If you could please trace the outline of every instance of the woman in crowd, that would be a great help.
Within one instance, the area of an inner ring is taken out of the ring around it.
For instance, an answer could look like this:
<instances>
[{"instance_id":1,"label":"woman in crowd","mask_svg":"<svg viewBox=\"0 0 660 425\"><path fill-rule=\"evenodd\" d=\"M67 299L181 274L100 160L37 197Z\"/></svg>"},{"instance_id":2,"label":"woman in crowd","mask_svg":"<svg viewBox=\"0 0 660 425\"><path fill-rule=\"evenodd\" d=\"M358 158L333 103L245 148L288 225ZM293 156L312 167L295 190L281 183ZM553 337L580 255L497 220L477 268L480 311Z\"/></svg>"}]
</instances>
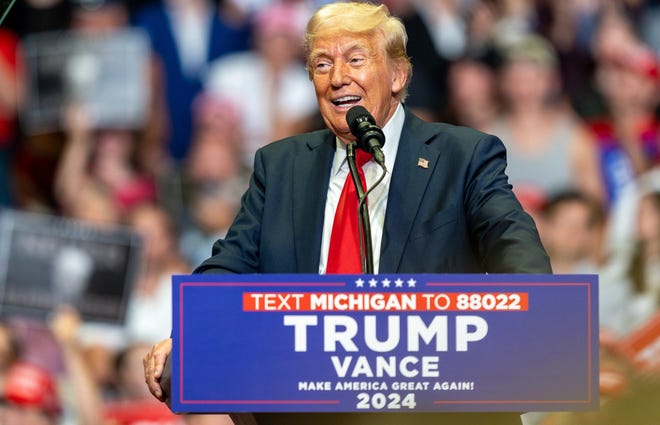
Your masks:
<instances>
[{"instance_id":1,"label":"woman in crowd","mask_svg":"<svg viewBox=\"0 0 660 425\"><path fill-rule=\"evenodd\" d=\"M240 146L244 164L251 168L255 151L270 142L307 130L317 112L317 105L314 91L302 61L302 36L306 9L302 8L303 4L280 2L269 6L260 11L255 18L254 50L225 56L211 63L206 81L206 90L236 112L242 137Z\"/></svg>"},{"instance_id":2,"label":"woman in crowd","mask_svg":"<svg viewBox=\"0 0 660 425\"><path fill-rule=\"evenodd\" d=\"M100 186L98 191L107 191L114 206L120 214L126 213L132 206L142 202L156 200L156 188L154 182L139 170L135 160L136 134L129 129L95 129L87 114L80 107L71 107L67 117L68 138L55 177L55 194L63 212L69 216L76 211L80 203L87 202L82 196L90 186Z\"/></svg>"},{"instance_id":3,"label":"woman in crowd","mask_svg":"<svg viewBox=\"0 0 660 425\"><path fill-rule=\"evenodd\" d=\"M504 61L500 76L501 92L504 104L503 113L487 131L500 137L506 145L508 161L507 173L517 195L522 198L544 199L557 192L572 188L576 188L599 200L603 198L597 156L592 140L587 130L569 108L561 95L557 69L557 58L551 45L539 36L528 36L514 43L505 50Z\"/></svg>"}]
</instances>

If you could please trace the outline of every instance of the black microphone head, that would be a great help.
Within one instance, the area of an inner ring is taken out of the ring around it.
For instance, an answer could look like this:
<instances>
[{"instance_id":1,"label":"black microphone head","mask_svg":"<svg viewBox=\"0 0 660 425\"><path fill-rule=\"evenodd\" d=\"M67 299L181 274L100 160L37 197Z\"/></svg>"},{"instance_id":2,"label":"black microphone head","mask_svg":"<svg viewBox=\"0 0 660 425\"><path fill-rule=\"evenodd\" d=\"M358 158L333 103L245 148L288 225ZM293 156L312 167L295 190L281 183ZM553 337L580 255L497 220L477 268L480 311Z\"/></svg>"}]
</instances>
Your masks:
<instances>
[{"instance_id":1,"label":"black microphone head","mask_svg":"<svg viewBox=\"0 0 660 425\"><path fill-rule=\"evenodd\" d=\"M366 108L360 105L356 105L348 110L346 116L346 121L349 127L352 134L358 138L360 138L360 134L359 130L360 124L366 122L370 124L375 125L375 121L373 117Z\"/></svg>"},{"instance_id":2,"label":"black microphone head","mask_svg":"<svg viewBox=\"0 0 660 425\"><path fill-rule=\"evenodd\" d=\"M375 153L376 148L380 149L385 143L385 137L383 131L376 124L374 119L367 109L360 105L356 105L348 110L346 115L346 119L352 134L356 137L356 141L358 148L370 153Z\"/></svg>"}]
</instances>

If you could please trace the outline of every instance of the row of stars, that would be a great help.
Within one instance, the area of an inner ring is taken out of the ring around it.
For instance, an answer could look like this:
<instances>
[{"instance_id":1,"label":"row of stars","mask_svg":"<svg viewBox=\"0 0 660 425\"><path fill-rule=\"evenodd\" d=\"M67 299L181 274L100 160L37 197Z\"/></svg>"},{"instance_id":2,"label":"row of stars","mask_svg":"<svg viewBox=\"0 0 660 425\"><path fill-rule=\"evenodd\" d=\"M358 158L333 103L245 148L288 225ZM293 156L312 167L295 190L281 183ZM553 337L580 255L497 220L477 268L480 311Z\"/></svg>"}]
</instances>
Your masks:
<instances>
[{"instance_id":1,"label":"row of stars","mask_svg":"<svg viewBox=\"0 0 660 425\"><path fill-rule=\"evenodd\" d=\"M379 282L384 289L385 288L391 288L393 284L395 288L404 288L404 282L408 288L415 288L417 282L415 279L411 278L406 281L399 278L393 281L386 278L380 281L380 282L377 279L373 278L367 281L360 278L355 281L355 283L357 288L364 288L366 283L371 288L378 288Z\"/></svg>"}]
</instances>

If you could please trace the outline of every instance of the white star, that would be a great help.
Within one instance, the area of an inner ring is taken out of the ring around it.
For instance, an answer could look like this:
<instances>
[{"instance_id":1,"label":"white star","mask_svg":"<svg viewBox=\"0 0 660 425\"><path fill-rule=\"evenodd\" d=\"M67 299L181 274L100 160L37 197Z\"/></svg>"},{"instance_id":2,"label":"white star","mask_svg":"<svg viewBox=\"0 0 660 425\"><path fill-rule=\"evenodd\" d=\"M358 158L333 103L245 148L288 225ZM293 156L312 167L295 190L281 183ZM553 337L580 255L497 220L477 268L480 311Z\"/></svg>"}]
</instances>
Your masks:
<instances>
[{"instance_id":1,"label":"white star","mask_svg":"<svg viewBox=\"0 0 660 425\"><path fill-rule=\"evenodd\" d=\"M355 281L356 285L358 288L362 288L363 287L365 282L360 278L361 279L359 279Z\"/></svg>"},{"instance_id":2,"label":"white star","mask_svg":"<svg viewBox=\"0 0 660 425\"><path fill-rule=\"evenodd\" d=\"M391 281L387 278L382 281L382 286L385 288L389 288L390 286Z\"/></svg>"},{"instance_id":3,"label":"white star","mask_svg":"<svg viewBox=\"0 0 660 425\"><path fill-rule=\"evenodd\" d=\"M398 277L395 281L395 285L398 289L399 288L403 287L403 280L399 278Z\"/></svg>"},{"instance_id":4,"label":"white star","mask_svg":"<svg viewBox=\"0 0 660 425\"><path fill-rule=\"evenodd\" d=\"M369 284L371 288L376 288L378 283L379 282L375 279L373 277L370 281L369 279Z\"/></svg>"},{"instance_id":5,"label":"white star","mask_svg":"<svg viewBox=\"0 0 660 425\"><path fill-rule=\"evenodd\" d=\"M415 280L412 278L407 281L409 289L410 288L414 288L416 284L416 280Z\"/></svg>"}]
</instances>

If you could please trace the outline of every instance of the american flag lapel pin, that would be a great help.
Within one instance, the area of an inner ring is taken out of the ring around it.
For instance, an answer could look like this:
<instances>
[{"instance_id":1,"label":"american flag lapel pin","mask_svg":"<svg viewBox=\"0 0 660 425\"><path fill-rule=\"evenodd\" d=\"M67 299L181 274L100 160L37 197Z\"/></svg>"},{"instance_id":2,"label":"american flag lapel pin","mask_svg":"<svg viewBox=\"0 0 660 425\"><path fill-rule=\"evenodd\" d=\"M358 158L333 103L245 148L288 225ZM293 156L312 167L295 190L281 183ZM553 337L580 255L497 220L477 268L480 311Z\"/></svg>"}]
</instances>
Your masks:
<instances>
[{"instance_id":1,"label":"american flag lapel pin","mask_svg":"<svg viewBox=\"0 0 660 425\"><path fill-rule=\"evenodd\" d=\"M419 158L418 159L417 166L426 169L428 169L429 165L429 161L426 159L421 157Z\"/></svg>"}]
</instances>

